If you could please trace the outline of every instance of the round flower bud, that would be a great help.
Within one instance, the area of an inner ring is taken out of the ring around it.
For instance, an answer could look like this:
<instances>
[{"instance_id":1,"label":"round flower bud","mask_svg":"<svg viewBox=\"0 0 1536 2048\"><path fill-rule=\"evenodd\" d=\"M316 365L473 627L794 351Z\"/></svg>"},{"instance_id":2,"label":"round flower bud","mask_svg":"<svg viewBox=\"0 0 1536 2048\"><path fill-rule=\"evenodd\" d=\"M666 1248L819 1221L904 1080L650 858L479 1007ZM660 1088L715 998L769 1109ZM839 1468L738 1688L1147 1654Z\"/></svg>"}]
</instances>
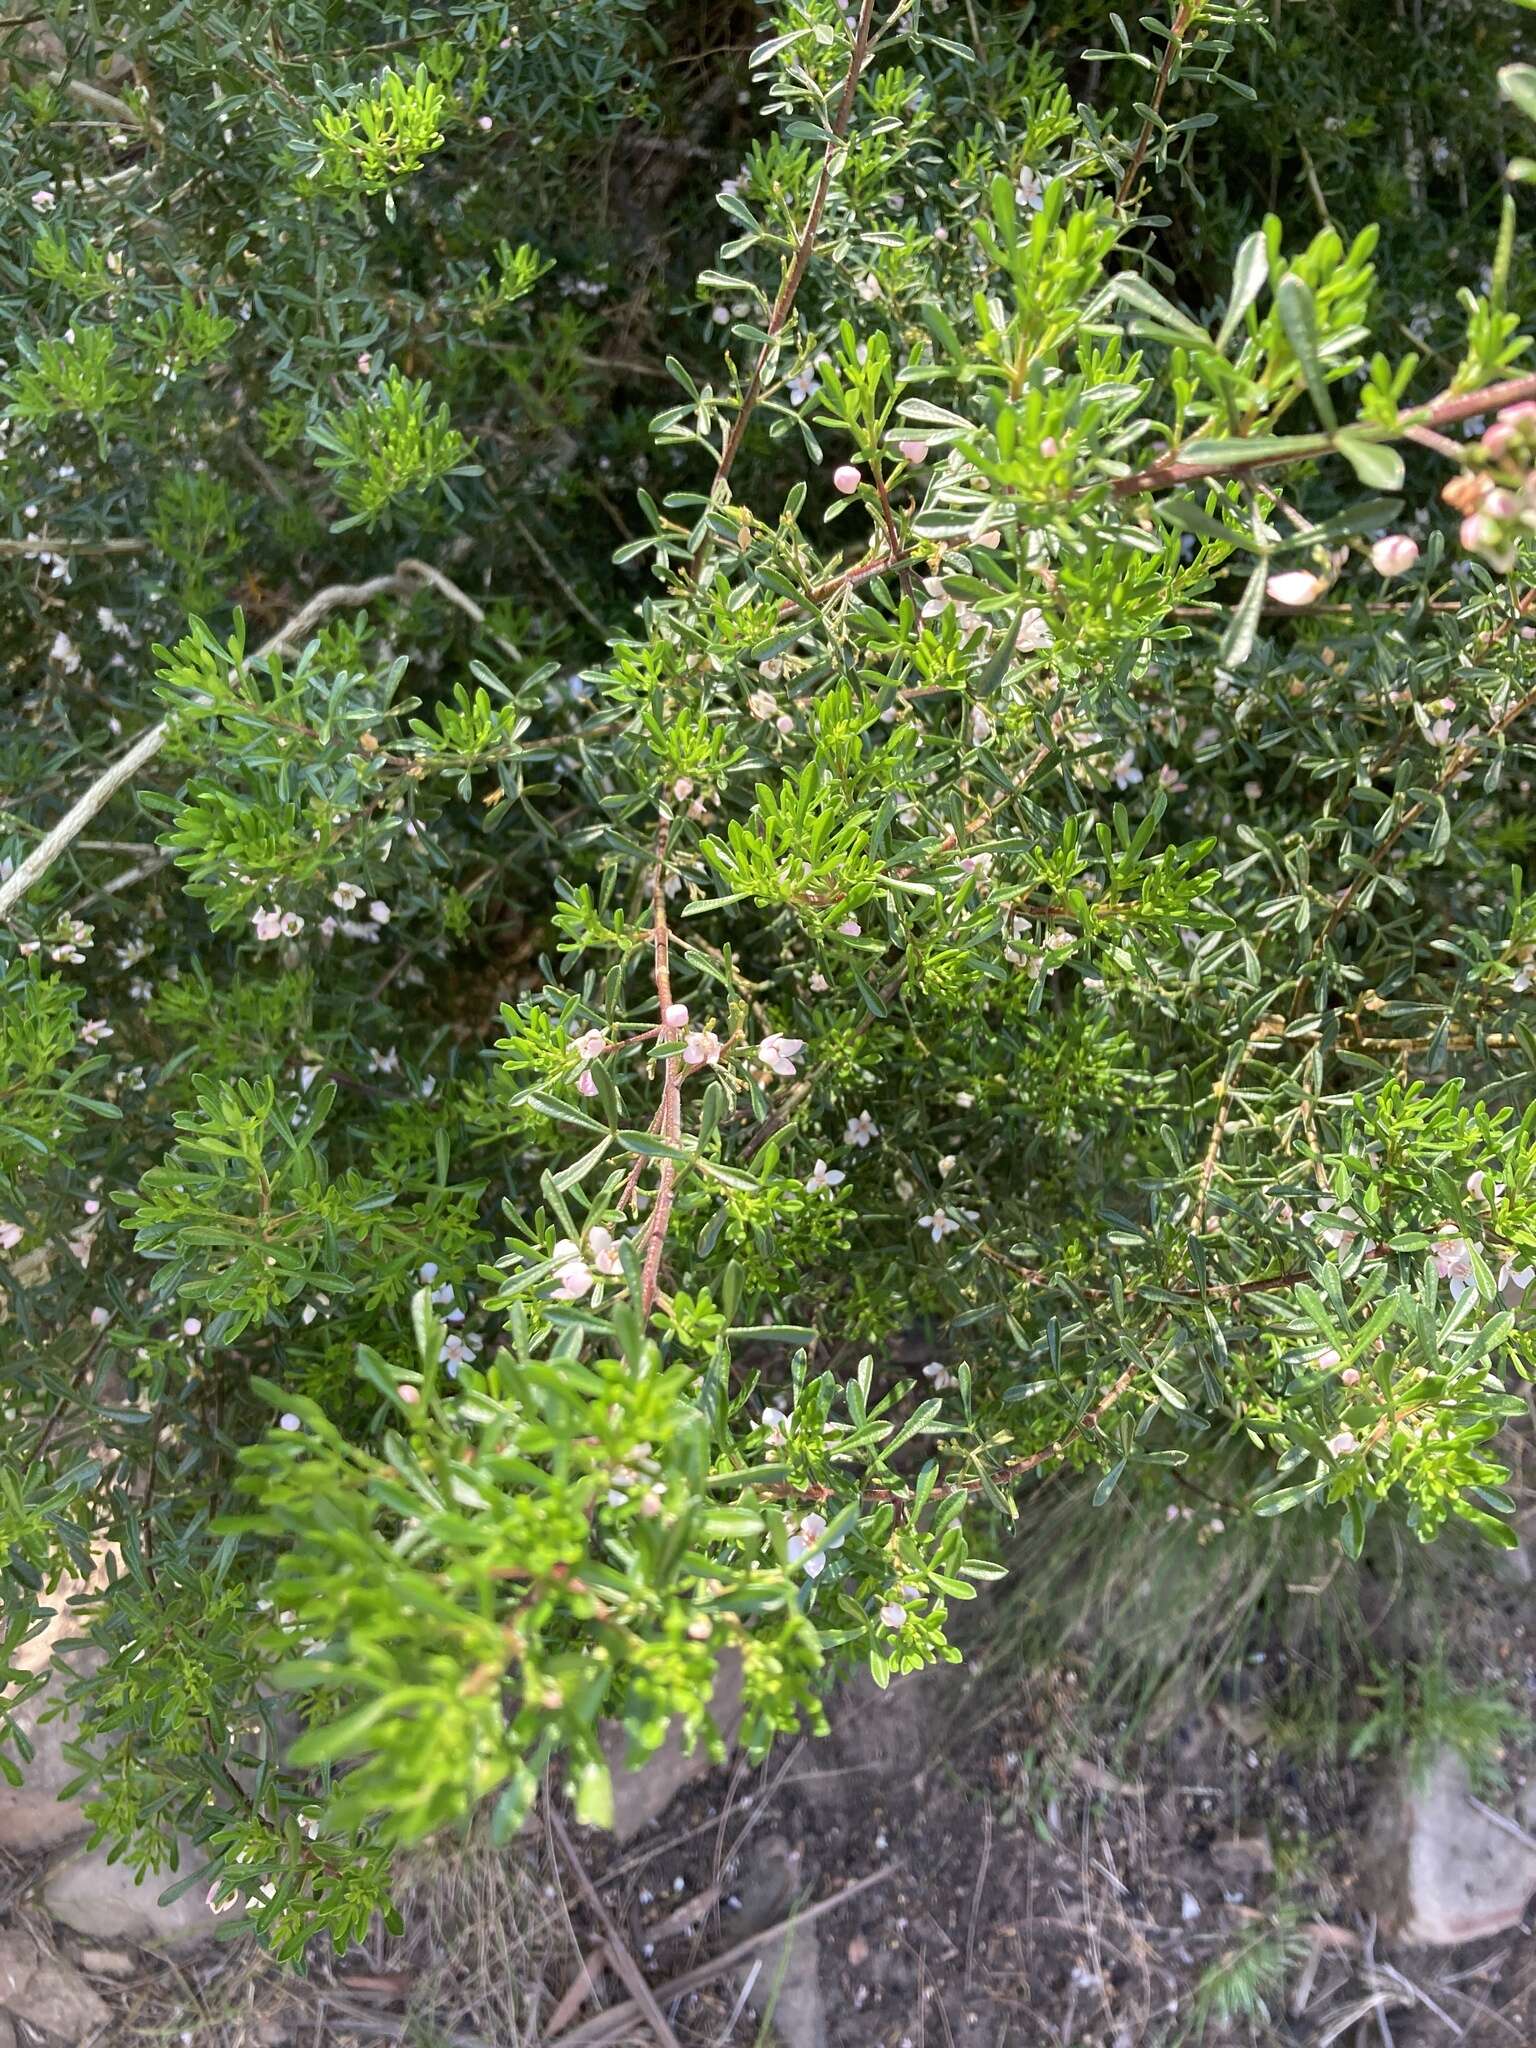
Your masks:
<instances>
[{"instance_id":1,"label":"round flower bud","mask_svg":"<svg viewBox=\"0 0 1536 2048\"><path fill-rule=\"evenodd\" d=\"M929 442L919 439L904 439L898 443L899 453L907 463L915 465L923 463L927 458L929 451Z\"/></svg>"},{"instance_id":2,"label":"round flower bud","mask_svg":"<svg viewBox=\"0 0 1536 2048\"><path fill-rule=\"evenodd\" d=\"M669 1028L677 1029L687 1025L689 1018L689 1009L684 1003L675 1002L668 1005L664 1011L662 1021Z\"/></svg>"},{"instance_id":3,"label":"round flower bud","mask_svg":"<svg viewBox=\"0 0 1536 2048\"><path fill-rule=\"evenodd\" d=\"M844 495L850 495L857 491L862 481L861 472L857 466L851 463L843 463L834 470L832 481L836 489Z\"/></svg>"},{"instance_id":4,"label":"round flower bud","mask_svg":"<svg viewBox=\"0 0 1536 2048\"><path fill-rule=\"evenodd\" d=\"M1371 547L1371 562L1378 574L1385 578L1397 577L1410 571L1418 560L1420 552L1417 542L1406 534L1396 533L1382 536Z\"/></svg>"}]
</instances>

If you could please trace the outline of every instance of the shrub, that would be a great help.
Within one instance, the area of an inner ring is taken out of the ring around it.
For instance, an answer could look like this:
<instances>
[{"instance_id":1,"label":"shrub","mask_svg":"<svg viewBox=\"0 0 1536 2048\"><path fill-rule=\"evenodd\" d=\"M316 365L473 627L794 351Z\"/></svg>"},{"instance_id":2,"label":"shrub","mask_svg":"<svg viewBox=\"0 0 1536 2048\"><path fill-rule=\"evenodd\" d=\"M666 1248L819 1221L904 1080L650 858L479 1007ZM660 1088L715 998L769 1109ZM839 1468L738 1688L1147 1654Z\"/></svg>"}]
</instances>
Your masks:
<instances>
[{"instance_id":1,"label":"shrub","mask_svg":"<svg viewBox=\"0 0 1536 2048\"><path fill-rule=\"evenodd\" d=\"M1111 84L1076 98L1027 16L786 0L752 60L770 122L718 196L732 234L675 327L674 390L644 451L594 303L608 286L549 257L581 238L565 192L656 108L642 10L607 3L522 19L480 5L374 48L301 5L274 42L235 8L98 49L16 52L5 147L28 237L11 276L10 462L38 482L13 540L15 672L48 646L48 681L23 680L14 749L39 821L12 829L0 1193L10 1306L1 1491L7 1651L35 1630L65 1572L110 1560L79 1618L101 1659L69 1681L93 1820L133 1864L244 1897L275 1948L354 1934L386 1897L388 1852L492 1799L499 1829L518 1827L549 1768L590 1822L611 1810L599 1722L617 1719L639 1759L675 1725L704 1743L721 1658L740 1659L749 1746L803 1721L840 1667L888 1677L949 1656L950 1608L988 1580L1020 1487L1048 1467L1193 1481L1217 1456L1249 1515L1307 1515L1355 1556L1379 1513L1429 1538L1452 1517L1508 1541L1496 1437L1532 1355L1536 1118L1523 1109L1536 922L1525 888L1535 698L1523 566L1534 413L1512 197L1433 362L1373 323L1377 229L1253 215L1204 124L1275 78L1262 20L1246 2L1185 5L1155 39L1080 59ZM1219 277L1148 238L1179 178L1209 178L1228 237ZM154 840L115 841L84 814L130 779ZM609 226L608 285L649 271ZM652 486L616 507L603 461Z\"/></svg>"}]
</instances>

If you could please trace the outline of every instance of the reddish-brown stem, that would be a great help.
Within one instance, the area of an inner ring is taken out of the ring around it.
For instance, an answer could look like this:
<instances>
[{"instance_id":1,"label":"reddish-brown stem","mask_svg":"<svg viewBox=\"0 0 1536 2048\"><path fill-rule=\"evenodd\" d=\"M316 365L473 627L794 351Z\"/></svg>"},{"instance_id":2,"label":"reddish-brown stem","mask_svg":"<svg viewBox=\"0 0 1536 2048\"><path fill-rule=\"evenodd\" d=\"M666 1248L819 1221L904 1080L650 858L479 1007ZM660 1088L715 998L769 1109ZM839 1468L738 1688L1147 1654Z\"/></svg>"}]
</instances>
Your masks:
<instances>
[{"instance_id":1,"label":"reddish-brown stem","mask_svg":"<svg viewBox=\"0 0 1536 2048\"><path fill-rule=\"evenodd\" d=\"M1114 495L1124 497L1196 481L1236 475L1310 459L1335 452L1334 436L1324 433L1299 437L1295 445L1279 453L1258 454L1250 459L1197 462L1182 461L1172 452L1133 474L1114 480ZM1536 400L1536 376L1528 376L1466 393L1446 393L1407 412L1397 431L1405 437L1418 428L1436 429L1514 404Z\"/></svg>"},{"instance_id":2,"label":"reddish-brown stem","mask_svg":"<svg viewBox=\"0 0 1536 2048\"><path fill-rule=\"evenodd\" d=\"M681 1134L681 1062L679 1056L666 1054L664 1048L677 1042L681 1032L664 1022L672 1002L670 974L670 936L666 913L665 879L670 820L664 819L659 833L653 881L653 976L659 1016L658 1045L663 1049L662 1064L663 1076L658 1135L668 1144L678 1145ZM641 1297L642 1314L647 1320L654 1308L675 1190L677 1169L675 1160L664 1158L660 1163L656 1196L648 1227Z\"/></svg>"},{"instance_id":3,"label":"reddish-brown stem","mask_svg":"<svg viewBox=\"0 0 1536 2048\"><path fill-rule=\"evenodd\" d=\"M1116 203L1123 206L1128 199L1147 153L1183 38L1193 18L1194 7L1186 1L1175 14L1155 82L1147 116L1116 194Z\"/></svg>"},{"instance_id":4,"label":"reddish-brown stem","mask_svg":"<svg viewBox=\"0 0 1536 2048\"><path fill-rule=\"evenodd\" d=\"M827 143L809 214L775 298L767 324L768 341L761 348L717 462L710 495L715 499L729 478L752 413L760 397L777 340L788 319L811 258L830 186L835 161L851 119L858 83L868 56L874 0L862 0L853 40L849 68ZM707 536L693 562L696 576L708 551Z\"/></svg>"}]
</instances>

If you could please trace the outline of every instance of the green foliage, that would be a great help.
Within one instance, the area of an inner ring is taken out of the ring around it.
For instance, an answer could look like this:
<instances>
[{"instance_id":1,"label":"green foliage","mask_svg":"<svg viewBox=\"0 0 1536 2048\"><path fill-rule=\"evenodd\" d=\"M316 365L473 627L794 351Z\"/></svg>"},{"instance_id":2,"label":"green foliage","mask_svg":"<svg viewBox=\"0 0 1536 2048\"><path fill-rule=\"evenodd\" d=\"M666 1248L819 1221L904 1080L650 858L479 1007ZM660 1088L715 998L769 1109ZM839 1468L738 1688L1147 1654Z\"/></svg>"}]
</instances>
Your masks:
<instances>
[{"instance_id":1,"label":"green foliage","mask_svg":"<svg viewBox=\"0 0 1536 2048\"><path fill-rule=\"evenodd\" d=\"M1465 1688L1455 1682L1442 1657L1410 1669L1399 1666L1381 1672L1363 1691L1372 1705L1353 1733L1347 1750L1351 1757L1382 1755L1415 1780L1422 1780L1447 1748L1462 1757L1474 1786L1490 1794L1503 1788L1505 1780L1501 1766L1506 1744L1528 1733L1528 1717L1506 1694L1492 1687Z\"/></svg>"},{"instance_id":2,"label":"green foliage","mask_svg":"<svg viewBox=\"0 0 1536 2048\"><path fill-rule=\"evenodd\" d=\"M443 85L429 76L427 64L422 62L408 80L392 69L383 71L371 91L354 94L342 107L319 109L315 121L315 160L310 174L326 187L345 192L382 193L415 172L444 142L442 127L446 97Z\"/></svg>"},{"instance_id":3,"label":"green foliage","mask_svg":"<svg viewBox=\"0 0 1536 2048\"><path fill-rule=\"evenodd\" d=\"M81 30L59 80L18 45L3 107L6 464L18 513L0 551L17 784L4 872L146 728L132 787L12 892L0 1020L0 1258L5 1278L0 1553L8 1657L103 1556L110 1583L79 1597L78 1759L94 1825L137 1866L243 1898L280 1952L353 1935L384 1897L389 1851L489 1801L510 1830L546 1774L594 1821L610 1810L603 1723L642 1758L672 1729L712 1747L711 1691L738 1664L755 1753L853 1665L884 1681L938 1659L1036 1474L1080 1468L1106 1513L1145 1486L1216 1487L1222 1511L1187 1537L1244 1561L1284 1533L1356 1558L1385 1531L1509 1538L1502 1445L1531 1368L1536 1186L1529 793L1536 753L1528 578L1536 434L1504 380L1526 360L1532 282L1510 208L1453 206L1465 253L1425 231L1424 318L1403 304L1402 234L1363 217L1351 165L1429 189L1391 130L1327 125L1361 66L1246 5L1207 5L1095 55L1096 18L789 1L722 95L681 11L615 4L375 13L232 3L162 21L126 12L121 109L98 121L106 52ZM1454 131L1457 175L1490 181L1503 33L1480 51ZM1211 2016L1260 2009L1279 1965L1249 1955L1208 1993ZM1276 172L1300 148L1322 197L1297 211Z\"/></svg>"},{"instance_id":4,"label":"green foliage","mask_svg":"<svg viewBox=\"0 0 1536 2048\"><path fill-rule=\"evenodd\" d=\"M319 466L331 475L350 516L334 523L337 532L356 525L373 526L400 501L426 492L449 477L479 475L481 470L463 460L471 446L451 423L445 404L431 412L431 388L391 368L381 383L358 397L342 411L324 415L309 426L309 440L320 449ZM449 503L459 504L449 491Z\"/></svg>"}]
</instances>

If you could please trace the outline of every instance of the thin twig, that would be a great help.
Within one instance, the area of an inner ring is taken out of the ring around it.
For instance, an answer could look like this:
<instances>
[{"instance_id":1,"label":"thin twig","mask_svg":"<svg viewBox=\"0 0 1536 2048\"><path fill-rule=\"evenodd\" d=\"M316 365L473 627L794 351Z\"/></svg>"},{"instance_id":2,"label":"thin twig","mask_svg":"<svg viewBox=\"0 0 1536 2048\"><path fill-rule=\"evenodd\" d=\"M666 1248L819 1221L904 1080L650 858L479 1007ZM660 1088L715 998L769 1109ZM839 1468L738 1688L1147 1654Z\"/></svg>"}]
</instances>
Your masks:
<instances>
[{"instance_id":1,"label":"thin twig","mask_svg":"<svg viewBox=\"0 0 1536 2048\"><path fill-rule=\"evenodd\" d=\"M70 96L126 125L140 128L158 142L164 138L163 125L145 109L138 108L83 79L72 78L63 82L63 88Z\"/></svg>"},{"instance_id":2,"label":"thin twig","mask_svg":"<svg viewBox=\"0 0 1536 2048\"><path fill-rule=\"evenodd\" d=\"M983 1841L971 1901L965 1953L966 1957L964 1982L968 1991L974 1982L975 1948L979 1911L992 1851L993 1819L990 1805L983 1808Z\"/></svg>"},{"instance_id":3,"label":"thin twig","mask_svg":"<svg viewBox=\"0 0 1536 2048\"><path fill-rule=\"evenodd\" d=\"M150 550L152 543L146 538L111 538L91 541L41 535L30 535L23 538L0 538L0 559L7 559L144 553Z\"/></svg>"},{"instance_id":4,"label":"thin twig","mask_svg":"<svg viewBox=\"0 0 1536 2048\"><path fill-rule=\"evenodd\" d=\"M652 886L654 912L653 933L653 974L659 1021L658 1040L662 1061L662 1097L658 1117L659 1135L664 1143L677 1146L681 1137L681 1055L665 1051L683 1035L665 1021L672 1004L670 973L670 935L666 912L665 878L670 820L664 818L659 834ZM647 1321L654 1307L676 1185L677 1163L673 1158L661 1159L656 1194L647 1229L646 1253L642 1277L641 1314Z\"/></svg>"},{"instance_id":5,"label":"thin twig","mask_svg":"<svg viewBox=\"0 0 1536 2048\"><path fill-rule=\"evenodd\" d=\"M1252 470L1281 466L1337 452L1332 432L1301 436L1280 451L1233 460L1183 461L1173 451L1140 470L1114 480L1111 490L1120 498L1195 481L1244 474ZM1446 392L1405 413L1396 431L1405 436L1410 428L1436 429L1536 398L1536 376L1526 376L1469 392Z\"/></svg>"}]
</instances>

